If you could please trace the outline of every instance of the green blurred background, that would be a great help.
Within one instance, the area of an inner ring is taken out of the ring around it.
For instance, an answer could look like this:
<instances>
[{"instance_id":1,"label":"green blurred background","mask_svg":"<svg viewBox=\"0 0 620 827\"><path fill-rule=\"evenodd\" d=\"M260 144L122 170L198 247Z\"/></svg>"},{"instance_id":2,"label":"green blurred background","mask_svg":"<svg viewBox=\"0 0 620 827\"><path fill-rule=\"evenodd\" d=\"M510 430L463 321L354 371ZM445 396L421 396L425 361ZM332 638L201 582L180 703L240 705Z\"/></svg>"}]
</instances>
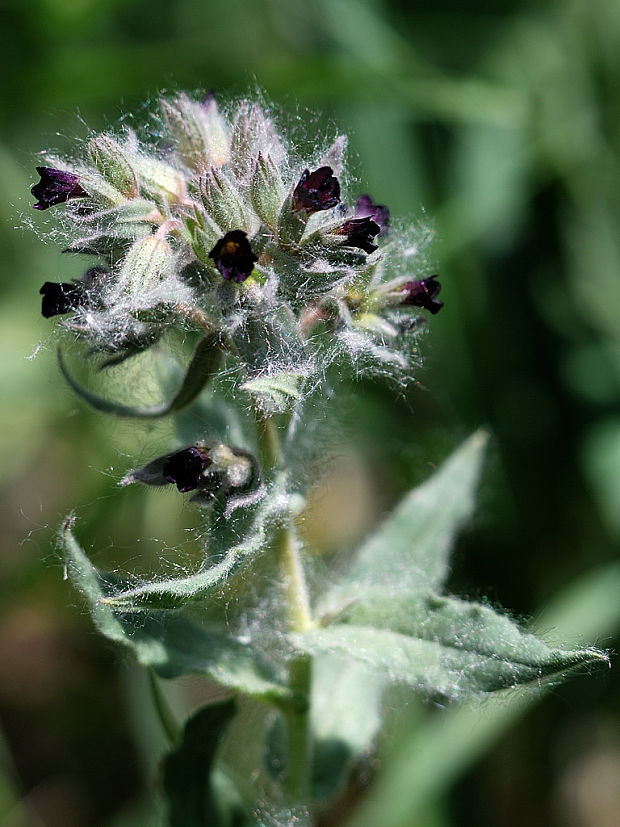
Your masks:
<instances>
[{"instance_id":1,"label":"green blurred background","mask_svg":"<svg viewBox=\"0 0 620 827\"><path fill-rule=\"evenodd\" d=\"M144 695L144 677L98 638L53 553L54 531L65 513L77 507L81 537L99 562L139 571L173 546L189 561L193 553L186 530L196 519L173 495L155 500L117 489L116 480L135 459L166 443L167 428L106 421L76 401L59 377L50 323L40 317L38 289L45 280L67 280L81 268L40 237L48 216L33 215L29 191L39 150L62 149L131 111L144 121L144 107L161 89L216 89L225 98L262 86L268 100L305 118L307 109L347 132L358 189L389 205L395 218L426 214L437 232L433 256L441 276L445 306L422 343L426 358L419 385L394 404L386 388L360 384L350 432L373 449L363 459L395 499L474 428L486 425L494 436L476 522L458 546L451 588L538 620L538 628L567 642L616 646L620 609L617 551L620 534L620 155L620 4L615 0L532 1L268 0L0 0L0 83L3 126L0 147L1 386L0 420L2 544L0 563L0 824L9 827L138 827L158 824L157 806L149 792L162 742ZM501 701L486 718L472 707L445 712L409 702L378 749L384 773L368 793L359 777L351 801L367 803L352 822L375 827L447 827L453 825L608 827L620 825L620 680L617 668L608 674L583 675L532 703ZM341 811L324 816L323 825L342 823ZM201 691L189 681L181 703Z\"/></svg>"}]
</instances>

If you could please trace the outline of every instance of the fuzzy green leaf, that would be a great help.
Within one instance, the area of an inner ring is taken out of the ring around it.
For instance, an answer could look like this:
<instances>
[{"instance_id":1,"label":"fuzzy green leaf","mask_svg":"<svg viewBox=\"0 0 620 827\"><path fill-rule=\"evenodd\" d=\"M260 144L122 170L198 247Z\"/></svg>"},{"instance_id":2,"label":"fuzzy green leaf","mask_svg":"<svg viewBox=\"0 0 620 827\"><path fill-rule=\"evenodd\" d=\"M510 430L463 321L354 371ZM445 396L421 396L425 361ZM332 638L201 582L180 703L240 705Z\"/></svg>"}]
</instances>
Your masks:
<instances>
[{"instance_id":1,"label":"fuzzy green leaf","mask_svg":"<svg viewBox=\"0 0 620 827\"><path fill-rule=\"evenodd\" d=\"M241 387L257 400L261 406L270 412L283 412L292 408L301 399L303 387L307 377L302 373L285 371L261 376L244 383Z\"/></svg>"},{"instance_id":2,"label":"fuzzy green leaf","mask_svg":"<svg viewBox=\"0 0 620 827\"><path fill-rule=\"evenodd\" d=\"M73 582L87 600L95 624L106 637L128 648L140 663L151 668L161 677L172 678L187 674L201 674L224 686L277 704L285 702L290 698L290 691L255 649L241 642L224 630L207 628L198 625L181 612L143 612L139 614L115 611L107 601L116 579L100 572L94 567L74 537L70 528L66 524L60 537L68 571Z\"/></svg>"},{"instance_id":3,"label":"fuzzy green leaf","mask_svg":"<svg viewBox=\"0 0 620 827\"><path fill-rule=\"evenodd\" d=\"M258 509L252 525L244 539L239 543L229 548L219 562L184 578L160 580L113 594L104 596L104 604L118 611L129 612L140 612L156 609L173 609L178 608L192 601L203 599L222 586L224 582L230 579L257 554L265 547L271 528L280 517L287 503L283 490L284 479L275 482L271 492L266 494Z\"/></svg>"},{"instance_id":4,"label":"fuzzy green leaf","mask_svg":"<svg viewBox=\"0 0 620 827\"><path fill-rule=\"evenodd\" d=\"M60 349L58 349L58 359L61 372L68 383L80 397L98 411L121 417L150 418L160 418L186 407L199 395L215 371L221 352L217 336L209 334L198 343L179 390L170 401L156 406L143 408L125 405L102 397L81 386L71 375L66 366Z\"/></svg>"},{"instance_id":5,"label":"fuzzy green leaf","mask_svg":"<svg viewBox=\"0 0 620 827\"><path fill-rule=\"evenodd\" d=\"M368 665L391 681L408 685L427 697L452 700L476 693L485 693L518 686L535 685L563 676L571 670L607 660L607 655L595 649L564 650L550 647L542 641L513 627L506 642L502 643L501 635L506 633L507 618L497 615L483 617L487 628L472 627L470 618L459 632L449 629L450 617L460 613L449 607L435 617L434 639L422 639L384 629L340 624L295 635L292 640L299 650L313 656L326 653L350 656ZM480 638L487 647L479 652L476 644Z\"/></svg>"},{"instance_id":6,"label":"fuzzy green leaf","mask_svg":"<svg viewBox=\"0 0 620 827\"><path fill-rule=\"evenodd\" d=\"M336 794L345 785L351 765L371 744L381 725L380 709L384 678L362 663L349 659L343 663L342 657L321 657L314 660L311 713L312 729L315 741L313 753L313 798L326 799Z\"/></svg>"},{"instance_id":7,"label":"fuzzy green leaf","mask_svg":"<svg viewBox=\"0 0 620 827\"><path fill-rule=\"evenodd\" d=\"M319 605L319 612L338 614L341 608L359 597L360 589L382 587L388 591L438 589L442 586L449 572L449 556L457 531L472 514L475 503L474 497L487 439L486 433L480 431L475 433L423 484L411 491L362 547L341 581L328 591Z\"/></svg>"},{"instance_id":8,"label":"fuzzy green leaf","mask_svg":"<svg viewBox=\"0 0 620 827\"><path fill-rule=\"evenodd\" d=\"M163 766L163 785L169 804L169 827L221 827L229 822L223 818L212 781L212 773L215 756L224 731L236 710L234 701L227 701L201 708L185 725L182 740L177 749L166 756Z\"/></svg>"}]
</instances>

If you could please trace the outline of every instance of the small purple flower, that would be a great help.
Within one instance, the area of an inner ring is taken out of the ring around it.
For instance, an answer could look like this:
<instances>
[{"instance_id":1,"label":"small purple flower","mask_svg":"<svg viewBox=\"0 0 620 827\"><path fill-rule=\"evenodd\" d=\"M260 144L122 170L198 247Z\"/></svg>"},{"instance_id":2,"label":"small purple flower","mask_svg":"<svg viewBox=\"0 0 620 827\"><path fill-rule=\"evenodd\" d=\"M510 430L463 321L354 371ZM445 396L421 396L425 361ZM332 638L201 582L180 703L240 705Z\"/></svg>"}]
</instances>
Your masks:
<instances>
[{"instance_id":1,"label":"small purple flower","mask_svg":"<svg viewBox=\"0 0 620 827\"><path fill-rule=\"evenodd\" d=\"M208 256L214 260L215 266L225 280L232 280L239 283L244 281L249 277L258 258L252 250L250 243L245 232L237 229L226 233L221 239L220 238Z\"/></svg>"},{"instance_id":2,"label":"small purple flower","mask_svg":"<svg viewBox=\"0 0 620 827\"><path fill-rule=\"evenodd\" d=\"M189 447L173 454L168 457L163 467L162 472L164 478L167 482L176 484L179 492L187 492L205 486L206 481L203 475L205 470L211 465L212 461L206 450L196 447Z\"/></svg>"},{"instance_id":3,"label":"small purple flower","mask_svg":"<svg viewBox=\"0 0 620 827\"><path fill-rule=\"evenodd\" d=\"M65 314L73 311L82 306L86 298L86 293L82 282L66 283L59 283L45 282L39 292L43 297L41 310L43 317L48 318L57 315Z\"/></svg>"},{"instance_id":4,"label":"small purple flower","mask_svg":"<svg viewBox=\"0 0 620 827\"><path fill-rule=\"evenodd\" d=\"M308 169L304 170L300 179L293 192L292 199L292 209L296 212L304 209L308 215L320 211L329 209L337 205L340 201L340 185L338 179L334 177L332 168L328 166L323 166L311 173Z\"/></svg>"},{"instance_id":5,"label":"small purple flower","mask_svg":"<svg viewBox=\"0 0 620 827\"><path fill-rule=\"evenodd\" d=\"M35 167L41 178L40 182L31 187L31 193L38 201L33 205L36 210L44 210L56 204L63 203L72 198L88 197L88 193L80 185L78 176L69 172L47 167Z\"/></svg>"},{"instance_id":6,"label":"small purple flower","mask_svg":"<svg viewBox=\"0 0 620 827\"><path fill-rule=\"evenodd\" d=\"M436 314L443 306L443 302L436 298L441 289L441 285L437 280L437 273L424 279L407 282L402 289L403 297L400 304L417 306L429 310L432 314Z\"/></svg>"},{"instance_id":7,"label":"small purple flower","mask_svg":"<svg viewBox=\"0 0 620 827\"><path fill-rule=\"evenodd\" d=\"M357 198L355 206L356 216L360 218L367 217L371 218L380 228L380 236L384 235L389 229L390 225L390 212L387 206L374 203L370 195L364 194Z\"/></svg>"},{"instance_id":8,"label":"small purple flower","mask_svg":"<svg viewBox=\"0 0 620 827\"><path fill-rule=\"evenodd\" d=\"M368 217L356 218L347 220L333 231L335 234L346 236L341 245L357 247L368 253L372 253L377 249L377 245L372 243L372 239L380 233L380 227L375 221Z\"/></svg>"},{"instance_id":9,"label":"small purple flower","mask_svg":"<svg viewBox=\"0 0 620 827\"><path fill-rule=\"evenodd\" d=\"M41 312L46 319L53 316L66 314L86 305L90 301L89 288L97 288L110 273L107 269L99 265L95 265L87 270L78 282L62 283L45 282L39 292L43 296Z\"/></svg>"}]
</instances>

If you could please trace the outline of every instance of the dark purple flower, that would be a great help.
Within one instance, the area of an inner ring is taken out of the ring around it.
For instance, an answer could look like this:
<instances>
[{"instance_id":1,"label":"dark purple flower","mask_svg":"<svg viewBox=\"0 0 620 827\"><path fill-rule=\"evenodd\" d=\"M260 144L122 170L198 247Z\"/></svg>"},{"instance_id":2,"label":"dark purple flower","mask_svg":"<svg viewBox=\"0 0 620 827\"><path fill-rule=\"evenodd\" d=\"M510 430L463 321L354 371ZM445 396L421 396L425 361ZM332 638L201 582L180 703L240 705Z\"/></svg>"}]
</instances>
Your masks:
<instances>
[{"instance_id":1,"label":"dark purple flower","mask_svg":"<svg viewBox=\"0 0 620 827\"><path fill-rule=\"evenodd\" d=\"M39 292L43 295L41 311L44 318L49 318L53 316L65 314L75 310L83 304L86 297L86 293L84 286L81 282L67 283L59 283L45 282Z\"/></svg>"},{"instance_id":2,"label":"dark purple flower","mask_svg":"<svg viewBox=\"0 0 620 827\"><path fill-rule=\"evenodd\" d=\"M41 312L45 318L68 313L86 305L89 301L89 288L98 287L110 272L104 267L97 265L88 269L79 281L67 283L59 283L45 282L39 292L43 296Z\"/></svg>"},{"instance_id":3,"label":"dark purple flower","mask_svg":"<svg viewBox=\"0 0 620 827\"><path fill-rule=\"evenodd\" d=\"M258 258L254 253L248 240L246 233L240 230L234 230L227 233L220 239L209 253L209 257L213 259L216 267L224 279L242 283L249 277Z\"/></svg>"},{"instance_id":4,"label":"dark purple flower","mask_svg":"<svg viewBox=\"0 0 620 827\"><path fill-rule=\"evenodd\" d=\"M179 492L187 492L205 486L206 481L202 473L213 463L207 451L197 447L189 447L173 454L168 457L163 467L162 472L164 478L167 482L176 484Z\"/></svg>"},{"instance_id":5,"label":"dark purple flower","mask_svg":"<svg viewBox=\"0 0 620 827\"><path fill-rule=\"evenodd\" d=\"M390 212L387 206L374 203L370 195L362 194L356 201L355 209L356 211L356 216L360 218L367 217L371 218L380 228L380 236L385 234L389 230L390 224Z\"/></svg>"},{"instance_id":6,"label":"dark purple flower","mask_svg":"<svg viewBox=\"0 0 620 827\"><path fill-rule=\"evenodd\" d=\"M375 221L368 217L356 218L347 220L333 231L335 234L346 236L342 244L348 246L357 247L370 254L377 249L377 245L372 243L372 239L380 233L380 227Z\"/></svg>"},{"instance_id":7,"label":"dark purple flower","mask_svg":"<svg viewBox=\"0 0 620 827\"><path fill-rule=\"evenodd\" d=\"M400 304L422 307L435 314L443 307L443 302L436 298L441 289L441 285L437 280L437 273L424 279L407 282L402 289L403 298Z\"/></svg>"},{"instance_id":8,"label":"dark purple flower","mask_svg":"<svg viewBox=\"0 0 620 827\"><path fill-rule=\"evenodd\" d=\"M38 201L33 205L35 209L43 210L57 204L66 202L70 198L88 197L88 193L82 188L77 175L69 172L46 167L35 167L42 180L31 188L31 193Z\"/></svg>"},{"instance_id":9,"label":"dark purple flower","mask_svg":"<svg viewBox=\"0 0 620 827\"><path fill-rule=\"evenodd\" d=\"M292 199L292 208L296 213L302 209L308 214L332 208L340 202L340 185L338 179L334 177L332 168L328 166L323 166L311 173L307 168L303 173L293 192Z\"/></svg>"}]
</instances>

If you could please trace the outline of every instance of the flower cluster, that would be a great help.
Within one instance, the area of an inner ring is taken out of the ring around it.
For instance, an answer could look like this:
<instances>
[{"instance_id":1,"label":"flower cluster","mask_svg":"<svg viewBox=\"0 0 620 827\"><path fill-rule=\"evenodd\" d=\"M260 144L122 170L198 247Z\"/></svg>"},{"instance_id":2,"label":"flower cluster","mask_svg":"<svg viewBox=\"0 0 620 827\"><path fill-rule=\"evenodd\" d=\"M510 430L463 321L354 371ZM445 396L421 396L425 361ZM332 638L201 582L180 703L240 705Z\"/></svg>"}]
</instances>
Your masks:
<instances>
[{"instance_id":1,"label":"flower cluster","mask_svg":"<svg viewBox=\"0 0 620 827\"><path fill-rule=\"evenodd\" d=\"M43 284L42 315L69 315L62 323L88 342L90 350L131 354L155 342L168 326L193 326L215 333L228 352L236 354L249 381L279 372L309 376L335 359L349 360L358 371L360 360L392 371L408 367L407 331L411 331L411 307L437 312L443 304L436 298L440 287L435 275L424 275L420 238L391 229L389 210L364 193L349 203L346 197L343 158L346 141L342 136L307 164L299 165L291 148L278 132L268 110L244 100L226 116L211 93L201 102L182 94L160 102L161 141L140 141L132 131L96 135L89 141L87 157L66 163L50 157L49 166L36 167L41 179L32 189L37 211L62 204L68 239L66 251L96 258L80 281Z\"/></svg>"}]
</instances>

